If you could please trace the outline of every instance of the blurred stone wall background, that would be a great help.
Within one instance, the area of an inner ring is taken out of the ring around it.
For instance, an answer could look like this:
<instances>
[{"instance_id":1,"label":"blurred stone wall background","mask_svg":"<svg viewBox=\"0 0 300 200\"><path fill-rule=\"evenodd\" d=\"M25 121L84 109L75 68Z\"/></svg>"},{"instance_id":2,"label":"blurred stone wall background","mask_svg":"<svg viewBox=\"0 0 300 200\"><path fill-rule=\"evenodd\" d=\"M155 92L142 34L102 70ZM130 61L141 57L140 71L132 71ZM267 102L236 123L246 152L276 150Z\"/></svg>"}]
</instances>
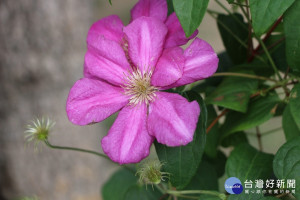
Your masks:
<instances>
[{"instance_id":1,"label":"blurred stone wall background","mask_svg":"<svg viewBox=\"0 0 300 200\"><path fill-rule=\"evenodd\" d=\"M104 123L83 127L73 125L68 121L65 111L65 102L70 88L76 80L82 77L84 55L86 48L85 40L87 32L92 23L105 16L112 14L119 14L126 24L130 16L130 10L137 0L112 0L113 6L111 7L106 0L0 0L0 199L9 200L26 196L36 196L42 200L100 200L100 187L117 167L107 161L94 156L81 153L53 150L44 147L38 153L34 152L32 145L26 147L23 139L25 127L34 117L48 116L56 121L56 125L51 134L50 140L53 144L60 145L73 146L101 151L100 140L106 133L108 128ZM214 20L206 16L200 28L199 36L209 41L217 51L223 49Z\"/></svg>"}]
</instances>

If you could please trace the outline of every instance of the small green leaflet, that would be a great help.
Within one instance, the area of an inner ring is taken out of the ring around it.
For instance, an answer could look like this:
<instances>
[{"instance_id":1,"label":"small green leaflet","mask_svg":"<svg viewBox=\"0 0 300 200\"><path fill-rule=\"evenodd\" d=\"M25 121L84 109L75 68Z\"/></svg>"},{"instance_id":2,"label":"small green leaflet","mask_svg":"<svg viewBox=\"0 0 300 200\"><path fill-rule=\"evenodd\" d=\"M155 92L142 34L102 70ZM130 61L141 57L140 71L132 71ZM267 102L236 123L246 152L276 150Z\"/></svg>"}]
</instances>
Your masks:
<instances>
[{"instance_id":1,"label":"small green leaflet","mask_svg":"<svg viewBox=\"0 0 300 200\"><path fill-rule=\"evenodd\" d=\"M203 18L207 8L209 0L188 0L184 1L180 0L173 0L173 6L176 14L182 26L187 37L191 36L193 33L199 26Z\"/></svg>"}]
</instances>

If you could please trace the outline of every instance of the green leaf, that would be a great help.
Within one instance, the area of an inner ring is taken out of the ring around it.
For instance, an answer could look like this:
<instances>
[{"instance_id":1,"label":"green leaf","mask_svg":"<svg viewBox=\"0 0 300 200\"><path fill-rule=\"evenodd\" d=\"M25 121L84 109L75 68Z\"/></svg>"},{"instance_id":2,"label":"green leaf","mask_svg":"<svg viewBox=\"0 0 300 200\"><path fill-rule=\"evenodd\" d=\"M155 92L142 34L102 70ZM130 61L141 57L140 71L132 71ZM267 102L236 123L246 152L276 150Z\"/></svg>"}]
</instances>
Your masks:
<instances>
[{"instance_id":1,"label":"green leaf","mask_svg":"<svg viewBox=\"0 0 300 200\"><path fill-rule=\"evenodd\" d=\"M295 121L295 122L299 129L300 129L300 111L299 113L300 107L300 84L296 84L298 85L295 85L291 92L290 97L289 103L290 105L290 110L293 117Z\"/></svg>"},{"instance_id":2,"label":"green leaf","mask_svg":"<svg viewBox=\"0 0 300 200\"><path fill-rule=\"evenodd\" d=\"M294 179L296 183L296 189L296 193L294 196L298 199L300 199L300 187L298 186L297 185L300 181L300 137L298 137L291 140L289 141L282 146L278 151L275 156L273 164L274 172L277 178L286 180L289 179Z\"/></svg>"},{"instance_id":3,"label":"green leaf","mask_svg":"<svg viewBox=\"0 0 300 200\"><path fill-rule=\"evenodd\" d=\"M237 111L246 113L245 112L247 111L248 103L250 99L251 94L255 92L258 86L258 80L239 77L226 77L213 93L210 94L206 99L206 103L209 104L213 104L217 105Z\"/></svg>"},{"instance_id":4,"label":"green leaf","mask_svg":"<svg viewBox=\"0 0 300 200\"><path fill-rule=\"evenodd\" d=\"M216 156L217 157L213 158L208 157L205 153L204 155L202 159L202 160L206 160L207 161L213 165L217 173L218 178L222 177L224 175L225 169L225 165L227 158L221 151L218 151Z\"/></svg>"},{"instance_id":5,"label":"green leaf","mask_svg":"<svg viewBox=\"0 0 300 200\"><path fill-rule=\"evenodd\" d=\"M236 177L240 179L243 184L247 180L251 180L253 181L257 179L267 179L272 173L272 167L273 155L260 152L248 144L241 144L234 149L230 155L227 161L226 166L226 173L228 177Z\"/></svg>"},{"instance_id":6,"label":"green leaf","mask_svg":"<svg viewBox=\"0 0 300 200\"><path fill-rule=\"evenodd\" d=\"M300 11L299 13L300 7L300 0L296 0L294 4L287 10L284 16L284 29L286 40L286 54L288 63L291 68L300 71L300 19Z\"/></svg>"},{"instance_id":7,"label":"green leaf","mask_svg":"<svg viewBox=\"0 0 300 200\"><path fill-rule=\"evenodd\" d=\"M148 188L146 188L140 185L135 184L129 188L124 196L124 199L127 200L142 200L140 199L147 200L155 200L159 199L162 195L162 194L156 191L157 192L154 192L152 187Z\"/></svg>"},{"instance_id":8,"label":"green leaf","mask_svg":"<svg viewBox=\"0 0 300 200\"><path fill-rule=\"evenodd\" d=\"M221 144L222 144L223 147L238 146L240 144L244 143L248 143L248 140L246 134L243 132L238 132L234 133L228 136L223 139Z\"/></svg>"},{"instance_id":9,"label":"green leaf","mask_svg":"<svg viewBox=\"0 0 300 200\"><path fill-rule=\"evenodd\" d=\"M155 146L158 157L161 162L166 163L163 167L166 172L170 173L170 181L177 189L181 189L185 187L190 181L195 174L197 170L203 154L205 146L206 136L206 129L207 113L205 105L200 95L192 91L183 93L188 99L189 101L196 100L200 104L201 112L195 133L193 141L185 146L173 147L168 147L159 143L155 142Z\"/></svg>"},{"instance_id":10,"label":"green leaf","mask_svg":"<svg viewBox=\"0 0 300 200\"><path fill-rule=\"evenodd\" d=\"M142 199L149 200L155 200L159 199L162 194L156 190L152 189L146 189L146 187L139 184L138 183L138 179L133 172L129 171L126 169L120 169L110 177L110 179L103 185L102 190L102 194L103 200L138 200Z\"/></svg>"},{"instance_id":11,"label":"green leaf","mask_svg":"<svg viewBox=\"0 0 300 200\"><path fill-rule=\"evenodd\" d=\"M252 18L252 23L254 32L259 36L261 36L288 8L292 5L295 0L283 0L285 1L279 0L250 0L250 10Z\"/></svg>"},{"instance_id":12,"label":"green leaf","mask_svg":"<svg viewBox=\"0 0 300 200\"><path fill-rule=\"evenodd\" d=\"M272 117L275 113L277 104L278 104L280 100L276 94L272 93L267 96L263 97L259 97L254 99L250 101L248 109L249 110L245 113L241 113L233 111L231 111L227 114L226 119L226 120L223 126L222 125L223 134L222 138L224 138L233 133L236 132L252 128L261 124L267 121L272 118Z\"/></svg>"},{"instance_id":13,"label":"green leaf","mask_svg":"<svg viewBox=\"0 0 300 200\"><path fill-rule=\"evenodd\" d=\"M218 15L217 22L218 28L222 38L223 43L226 49L229 56L234 64L240 64L244 62L246 60L247 56L247 48L246 48L238 42L236 38L231 34L233 34L242 41L246 44L247 44L248 36L248 32L247 25L243 20L243 16L239 14L227 15L225 15L221 14L223 15ZM230 32L228 30L229 28Z\"/></svg>"},{"instance_id":14,"label":"green leaf","mask_svg":"<svg viewBox=\"0 0 300 200\"><path fill-rule=\"evenodd\" d=\"M209 0L190 0L186 1L178 0L173 0L173 3L174 9L179 20L182 26L187 37L191 36L194 32L199 26L203 18L207 8Z\"/></svg>"},{"instance_id":15,"label":"green leaf","mask_svg":"<svg viewBox=\"0 0 300 200\"><path fill-rule=\"evenodd\" d=\"M214 167L215 166L211 164L207 161L203 160L202 161L200 164L195 176L193 177L191 181L184 189L185 190L218 190L218 178L217 173Z\"/></svg>"},{"instance_id":16,"label":"green leaf","mask_svg":"<svg viewBox=\"0 0 300 200\"><path fill-rule=\"evenodd\" d=\"M300 130L297 125L293 116L292 117L290 105L287 105L285 109L282 118L282 126L285 134L286 140L290 140L296 137L300 136Z\"/></svg>"}]
</instances>

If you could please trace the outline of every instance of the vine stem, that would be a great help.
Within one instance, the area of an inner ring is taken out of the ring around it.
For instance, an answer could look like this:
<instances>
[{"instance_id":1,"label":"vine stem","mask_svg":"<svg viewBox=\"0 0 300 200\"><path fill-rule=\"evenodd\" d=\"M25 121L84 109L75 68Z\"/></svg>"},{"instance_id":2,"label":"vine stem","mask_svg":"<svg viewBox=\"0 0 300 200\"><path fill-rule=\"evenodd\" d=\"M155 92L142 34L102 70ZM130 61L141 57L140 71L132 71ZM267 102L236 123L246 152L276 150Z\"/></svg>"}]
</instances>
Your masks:
<instances>
[{"instance_id":1,"label":"vine stem","mask_svg":"<svg viewBox=\"0 0 300 200\"><path fill-rule=\"evenodd\" d=\"M219 120L220 118L226 114L229 110L228 109L224 109L221 114L218 115L214 120L208 127L206 130L206 133L208 133Z\"/></svg>"},{"instance_id":2,"label":"vine stem","mask_svg":"<svg viewBox=\"0 0 300 200\"><path fill-rule=\"evenodd\" d=\"M250 6L248 5L235 2L231 2L233 3L229 3L231 4L239 6L246 7L248 8Z\"/></svg>"},{"instance_id":3,"label":"vine stem","mask_svg":"<svg viewBox=\"0 0 300 200\"><path fill-rule=\"evenodd\" d=\"M237 36L230 30L231 29L227 27L224 23L217 19L217 17L212 14L217 14L213 11L209 10L207 10L208 14L215 19L216 19L219 24L231 35L233 36L231 37L234 37L243 47L247 48L247 44L246 44Z\"/></svg>"},{"instance_id":4,"label":"vine stem","mask_svg":"<svg viewBox=\"0 0 300 200\"><path fill-rule=\"evenodd\" d=\"M281 128L283 127L279 127L265 132L263 133L261 133L262 138L263 136L271 134L276 132L283 129ZM256 136L256 133L251 133L248 135L255 136Z\"/></svg>"},{"instance_id":5,"label":"vine stem","mask_svg":"<svg viewBox=\"0 0 300 200\"><path fill-rule=\"evenodd\" d=\"M270 36L272 32L280 22L282 18L278 20L277 21L275 24L270 30L267 34L263 41L262 42L261 38L254 34L255 37L258 41L260 45L263 49L273 69L275 73L278 77L281 82L282 78L274 62L274 61L271 56L265 44L264 43L265 40ZM250 17L248 9L246 14L244 10L241 6L241 8L248 21L249 25L249 27L252 27L252 23ZM255 54L253 51L252 54L253 55L255 56ZM251 57L249 57L248 61L249 61ZM247 3L249 2L247 1L246 1ZM285 87L284 89L286 90Z\"/></svg>"},{"instance_id":6,"label":"vine stem","mask_svg":"<svg viewBox=\"0 0 300 200\"><path fill-rule=\"evenodd\" d=\"M120 165L110 160L110 158L104 154L90 150L83 149L79 148L72 147L60 146L53 145L47 140L45 140L44 143L49 147L53 149L66 150L81 152L86 153L92 154L102 158L104 158L117 165L125 168L135 174L135 171L129 167L125 165Z\"/></svg>"},{"instance_id":7,"label":"vine stem","mask_svg":"<svg viewBox=\"0 0 300 200\"><path fill-rule=\"evenodd\" d=\"M233 13L222 4L219 0L215 0L216 3L224 10L230 15L232 16L234 20L238 23L246 30L247 30L249 29L245 26L246 25L242 23Z\"/></svg>"},{"instance_id":8,"label":"vine stem","mask_svg":"<svg viewBox=\"0 0 300 200\"><path fill-rule=\"evenodd\" d=\"M258 126L256 126L256 134L258 142L259 150L262 151L263 149L263 147L261 137L262 136L260 130Z\"/></svg>"},{"instance_id":9,"label":"vine stem","mask_svg":"<svg viewBox=\"0 0 300 200\"><path fill-rule=\"evenodd\" d=\"M281 22L283 18L282 15L274 24L269 30L266 34L262 40L264 42L270 37L272 33L275 29ZM261 47L260 43L254 50L252 55L248 61L251 62L254 58L255 54L257 54L259 49L261 48Z\"/></svg>"},{"instance_id":10,"label":"vine stem","mask_svg":"<svg viewBox=\"0 0 300 200\"><path fill-rule=\"evenodd\" d=\"M250 23L248 23L248 59L250 58L253 53L253 48L252 33L252 24ZM246 0L246 5L248 6L246 10L247 10L246 15L248 16L246 17L250 19L249 3L248 0ZM243 10L244 10L242 6L239 7Z\"/></svg>"},{"instance_id":11,"label":"vine stem","mask_svg":"<svg viewBox=\"0 0 300 200\"><path fill-rule=\"evenodd\" d=\"M71 147L59 146L53 145L47 140L45 140L45 144L49 147L53 149L57 149L68 150L82 152L96 155L97 156L110 160L108 157L109 156L104 155L104 154L89 150L79 148Z\"/></svg>"},{"instance_id":12,"label":"vine stem","mask_svg":"<svg viewBox=\"0 0 300 200\"><path fill-rule=\"evenodd\" d=\"M263 41L258 37L256 37L259 42L261 45L271 65L276 75L278 76L279 80L283 80L282 79L281 75L280 75L278 70L268 50Z\"/></svg>"},{"instance_id":13,"label":"vine stem","mask_svg":"<svg viewBox=\"0 0 300 200\"><path fill-rule=\"evenodd\" d=\"M274 85L267 89L261 90L251 95L250 98L253 98L262 94L262 93L266 93L272 90L274 90L280 87L286 87L288 85L293 85L299 83L299 81L293 81L289 83L286 82L290 80L291 79L287 79L282 82L276 82L278 83ZM218 121L221 117L225 115L229 110L228 109L224 109L214 120L211 124L210 122L210 124L206 130L206 133L208 133Z\"/></svg>"},{"instance_id":14,"label":"vine stem","mask_svg":"<svg viewBox=\"0 0 300 200\"><path fill-rule=\"evenodd\" d=\"M249 74L240 73L226 72L219 72L221 73L216 73L211 77L224 76L230 76L243 77L247 78L256 79L270 81L277 83L278 83L278 81L274 79L262 76L260 76Z\"/></svg>"},{"instance_id":15,"label":"vine stem","mask_svg":"<svg viewBox=\"0 0 300 200\"><path fill-rule=\"evenodd\" d=\"M238 36L233 33L229 27L228 27L221 21L215 16L213 15L219 15L219 13L215 11L208 9L207 8L207 13L216 20L217 20L217 21L231 36L241 44L244 48L248 49L248 45L241 40ZM257 55L255 55L255 57L264 63L266 63L266 62L261 56ZM226 8L225 8L233 18L234 20L235 18L237 22L241 22ZM220 2L216 0L219 4ZM247 30L249 29L247 28L246 28ZM224 8L223 6L222 8Z\"/></svg>"},{"instance_id":16,"label":"vine stem","mask_svg":"<svg viewBox=\"0 0 300 200\"><path fill-rule=\"evenodd\" d=\"M199 190L189 190L179 191L171 190L167 190L166 193L175 195L190 194L205 194L219 197L221 200L225 200L226 199L226 195L215 191Z\"/></svg>"}]
</instances>

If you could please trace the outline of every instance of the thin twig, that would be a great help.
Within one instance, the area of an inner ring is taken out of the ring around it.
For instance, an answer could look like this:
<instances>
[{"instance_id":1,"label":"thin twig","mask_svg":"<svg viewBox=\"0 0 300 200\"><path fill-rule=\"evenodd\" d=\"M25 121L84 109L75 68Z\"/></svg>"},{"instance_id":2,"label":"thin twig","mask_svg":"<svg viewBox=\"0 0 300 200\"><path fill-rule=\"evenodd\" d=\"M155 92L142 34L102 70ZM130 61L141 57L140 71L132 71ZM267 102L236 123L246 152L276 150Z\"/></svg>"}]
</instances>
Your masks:
<instances>
[{"instance_id":1,"label":"thin twig","mask_svg":"<svg viewBox=\"0 0 300 200\"><path fill-rule=\"evenodd\" d=\"M276 66L274 61L271 56L263 41L258 37L256 37L259 42L261 45L271 65L276 75L278 76L279 80L282 80L282 78Z\"/></svg>"},{"instance_id":2,"label":"thin twig","mask_svg":"<svg viewBox=\"0 0 300 200\"><path fill-rule=\"evenodd\" d=\"M226 114L229 110L228 109L224 109L214 120L208 127L206 130L206 133L208 133L219 120L220 118Z\"/></svg>"},{"instance_id":3,"label":"thin twig","mask_svg":"<svg viewBox=\"0 0 300 200\"><path fill-rule=\"evenodd\" d=\"M272 33L278 25L279 25L283 18L281 17L283 16L281 16L268 31L262 40L264 42L270 37ZM249 59L248 62L251 62L254 58L257 53L261 47L261 44L259 44L254 50L252 55Z\"/></svg>"},{"instance_id":4,"label":"thin twig","mask_svg":"<svg viewBox=\"0 0 300 200\"><path fill-rule=\"evenodd\" d=\"M256 134L258 142L258 146L260 151L263 151L263 148L261 138L261 134L258 126L256 126Z\"/></svg>"},{"instance_id":5,"label":"thin twig","mask_svg":"<svg viewBox=\"0 0 300 200\"><path fill-rule=\"evenodd\" d=\"M213 15L217 13L210 11L212 10L207 10L207 13L212 17L217 20L217 21L231 36L240 43L243 47L247 49L248 47L248 45L244 42L237 36L233 33L231 29L228 27L221 21L215 16ZM266 61L261 57L259 55L255 55L258 59L264 63L266 63ZM247 29L248 31L248 28Z\"/></svg>"},{"instance_id":6,"label":"thin twig","mask_svg":"<svg viewBox=\"0 0 300 200\"><path fill-rule=\"evenodd\" d=\"M245 7L249 7L249 5L242 4L235 2L231 2L233 3L229 3L231 4L240 6Z\"/></svg>"},{"instance_id":7,"label":"thin twig","mask_svg":"<svg viewBox=\"0 0 300 200\"><path fill-rule=\"evenodd\" d=\"M249 30L248 35L248 58L252 55L253 49L252 33L252 24L250 23L248 23L248 32ZM249 8L248 4L249 6L248 0L246 0L246 5L248 6L247 9L247 14L249 21L251 21Z\"/></svg>"},{"instance_id":8,"label":"thin twig","mask_svg":"<svg viewBox=\"0 0 300 200\"><path fill-rule=\"evenodd\" d=\"M246 25L242 23L238 18L239 17L237 17L228 9L218 0L215 0L217 4L231 16L232 16L234 20L238 23L246 30L247 30L249 29L245 26Z\"/></svg>"},{"instance_id":9,"label":"thin twig","mask_svg":"<svg viewBox=\"0 0 300 200\"><path fill-rule=\"evenodd\" d=\"M289 66L288 66L285 73L284 78L285 80L287 78L290 68Z\"/></svg>"},{"instance_id":10,"label":"thin twig","mask_svg":"<svg viewBox=\"0 0 300 200\"><path fill-rule=\"evenodd\" d=\"M109 159L109 157L104 154L90 150L83 149L79 148L71 147L59 146L53 145L47 140L44 141L47 146L53 149L68 150L80 152L92 154L106 159L113 163L117 165L125 168L135 174L135 171L129 167L125 165L120 165L116 163Z\"/></svg>"},{"instance_id":11,"label":"thin twig","mask_svg":"<svg viewBox=\"0 0 300 200\"><path fill-rule=\"evenodd\" d=\"M283 86L284 85L277 84L267 89L265 89L258 91L250 96L250 98L253 98L262 94L262 93L266 93L272 90L274 90L278 88L283 87ZM206 133L208 133L219 120L222 116L223 116L228 112L230 111L228 109L224 109L214 120L208 127L206 130ZM286 83L284 86L293 85L299 83L299 81L293 81L289 83Z\"/></svg>"},{"instance_id":12,"label":"thin twig","mask_svg":"<svg viewBox=\"0 0 300 200\"><path fill-rule=\"evenodd\" d=\"M278 81L274 79L262 76L260 76L249 74L240 73L228 72L219 72L221 73L216 73L211 77L224 76L232 76L241 77L253 79L263 80L270 81L277 83Z\"/></svg>"}]
</instances>

